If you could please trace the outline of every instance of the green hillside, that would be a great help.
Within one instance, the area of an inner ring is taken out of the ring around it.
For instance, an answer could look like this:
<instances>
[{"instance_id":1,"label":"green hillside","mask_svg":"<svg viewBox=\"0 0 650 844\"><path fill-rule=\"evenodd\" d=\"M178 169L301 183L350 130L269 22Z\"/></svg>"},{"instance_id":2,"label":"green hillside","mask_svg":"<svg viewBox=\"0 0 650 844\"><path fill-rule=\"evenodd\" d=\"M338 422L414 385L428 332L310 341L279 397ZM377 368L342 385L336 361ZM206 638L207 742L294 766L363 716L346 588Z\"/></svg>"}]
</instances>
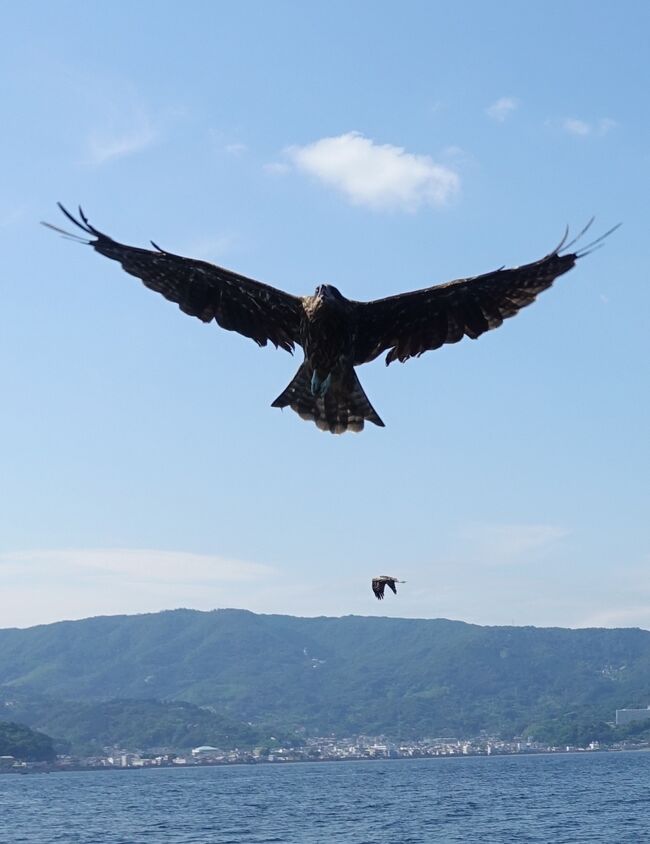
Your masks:
<instances>
[{"instance_id":1,"label":"green hillside","mask_svg":"<svg viewBox=\"0 0 650 844\"><path fill-rule=\"evenodd\" d=\"M148 615L104 617L41 626L23 630L0 630L0 694L41 695L87 703L114 699L180 701L216 708L225 719L291 729L302 727L315 734L383 733L406 738L445 734L472 735L483 729L513 735L528 727L576 712L587 720L612 720L615 709L650 702L650 632L637 629L585 629L486 627L445 620L397 619L356 617L318 618L260 615L238 610L201 611L177 610Z\"/></svg>"},{"instance_id":2,"label":"green hillside","mask_svg":"<svg viewBox=\"0 0 650 844\"><path fill-rule=\"evenodd\" d=\"M101 755L106 747L113 747L150 752L167 752L171 750L186 750L206 743L225 749L273 744L269 730L247 724L215 711L179 701L133 700L117 699L106 701L63 700L0 687L0 705L13 719L51 735L57 752L90 755ZM276 739L292 739L295 737L276 730Z\"/></svg>"},{"instance_id":3,"label":"green hillside","mask_svg":"<svg viewBox=\"0 0 650 844\"><path fill-rule=\"evenodd\" d=\"M52 739L47 735L30 729L22 724L0 720L0 756L12 756L21 761L52 761L56 755Z\"/></svg>"}]
</instances>

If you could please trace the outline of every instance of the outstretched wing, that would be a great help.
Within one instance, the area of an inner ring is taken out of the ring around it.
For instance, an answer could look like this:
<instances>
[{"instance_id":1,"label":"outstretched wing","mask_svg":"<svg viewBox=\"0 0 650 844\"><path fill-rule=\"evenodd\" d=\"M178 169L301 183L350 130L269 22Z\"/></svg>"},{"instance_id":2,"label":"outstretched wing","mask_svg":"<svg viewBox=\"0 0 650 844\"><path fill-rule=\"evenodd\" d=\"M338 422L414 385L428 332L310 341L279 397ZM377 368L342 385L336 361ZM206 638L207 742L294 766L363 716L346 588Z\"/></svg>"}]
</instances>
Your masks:
<instances>
[{"instance_id":1,"label":"outstretched wing","mask_svg":"<svg viewBox=\"0 0 650 844\"><path fill-rule=\"evenodd\" d=\"M385 582L380 578L373 578L372 583L372 589L377 599L381 600L384 598L384 594Z\"/></svg>"},{"instance_id":2,"label":"outstretched wing","mask_svg":"<svg viewBox=\"0 0 650 844\"><path fill-rule=\"evenodd\" d=\"M269 342L290 352L300 341L300 322L302 307L300 298L210 263L173 254L161 249L152 243L154 251L121 244L91 226L80 208L80 220L76 219L59 202L59 206L69 220L94 239L84 241L101 254L119 262L126 272L139 278L147 287L160 293L169 300L178 304L181 310L207 323L214 319L224 329L235 331L254 340L262 347ZM45 224L57 231L69 234L56 227Z\"/></svg>"},{"instance_id":3,"label":"outstretched wing","mask_svg":"<svg viewBox=\"0 0 650 844\"><path fill-rule=\"evenodd\" d=\"M386 582L389 587L393 592L395 594L397 594L396 584L396 580L392 578L391 578L386 581Z\"/></svg>"},{"instance_id":4,"label":"outstretched wing","mask_svg":"<svg viewBox=\"0 0 650 844\"><path fill-rule=\"evenodd\" d=\"M577 252L566 252L590 226L591 222L571 243L565 245L566 235L557 248L540 260L515 268L501 269L479 276L458 280L424 289L366 303L356 302L357 332L355 342L355 365L369 362L387 350L386 365L397 359L401 362L447 343L456 343L466 336L475 339L485 332L501 325L503 321L534 301L538 294L552 285L555 279L569 270L613 229Z\"/></svg>"}]
</instances>

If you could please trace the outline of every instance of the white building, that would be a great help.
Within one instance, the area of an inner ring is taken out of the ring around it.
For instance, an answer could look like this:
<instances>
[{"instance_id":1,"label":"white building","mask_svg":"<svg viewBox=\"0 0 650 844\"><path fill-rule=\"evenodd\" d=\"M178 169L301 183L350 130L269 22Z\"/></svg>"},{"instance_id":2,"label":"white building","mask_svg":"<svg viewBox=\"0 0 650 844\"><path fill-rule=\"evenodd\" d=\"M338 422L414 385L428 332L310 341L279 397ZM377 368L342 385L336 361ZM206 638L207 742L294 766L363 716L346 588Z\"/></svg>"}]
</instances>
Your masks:
<instances>
[{"instance_id":1,"label":"white building","mask_svg":"<svg viewBox=\"0 0 650 844\"><path fill-rule=\"evenodd\" d=\"M218 748L211 746L200 746L192 749L191 751L193 758L202 758L209 757L220 754L222 752Z\"/></svg>"},{"instance_id":2,"label":"white building","mask_svg":"<svg viewBox=\"0 0 650 844\"><path fill-rule=\"evenodd\" d=\"M626 709L616 710L615 722L617 726L626 725L631 723L650 719L650 705L645 709Z\"/></svg>"}]
</instances>

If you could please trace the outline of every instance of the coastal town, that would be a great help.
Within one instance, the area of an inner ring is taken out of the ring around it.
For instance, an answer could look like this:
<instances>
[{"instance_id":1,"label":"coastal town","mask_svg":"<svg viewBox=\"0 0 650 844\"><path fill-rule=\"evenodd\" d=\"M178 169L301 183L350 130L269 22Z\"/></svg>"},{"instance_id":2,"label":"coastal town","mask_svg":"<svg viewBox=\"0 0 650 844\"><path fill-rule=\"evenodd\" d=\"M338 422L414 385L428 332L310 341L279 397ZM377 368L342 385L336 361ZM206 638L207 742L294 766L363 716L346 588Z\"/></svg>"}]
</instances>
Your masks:
<instances>
[{"instance_id":1,"label":"coastal town","mask_svg":"<svg viewBox=\"0 0 650 844\"><path fill-rule=\"evenodd\" d=\"M299 747L267 746L254 749L238 749L226 750L207 745L196 747L187 753L170 753L150 754L122 748L104 748L104 754L86 757L62 755L49 762L29 762L9 756L0 756L0 773L52 772L69 770L116 770L170 767L174 768L250 764L282 764L302 762L323 762L481 756L635 750L650 749L650 743L646 741L623 741L603 748L598 741L592 741L585 747L569 746L550 746L530 738L517 738L509 740L483 735L472 739L436 738L405 742L388 741L383 737L360 736L351 738L323 737L309 738Z\"/></svg>"}]
</instances>

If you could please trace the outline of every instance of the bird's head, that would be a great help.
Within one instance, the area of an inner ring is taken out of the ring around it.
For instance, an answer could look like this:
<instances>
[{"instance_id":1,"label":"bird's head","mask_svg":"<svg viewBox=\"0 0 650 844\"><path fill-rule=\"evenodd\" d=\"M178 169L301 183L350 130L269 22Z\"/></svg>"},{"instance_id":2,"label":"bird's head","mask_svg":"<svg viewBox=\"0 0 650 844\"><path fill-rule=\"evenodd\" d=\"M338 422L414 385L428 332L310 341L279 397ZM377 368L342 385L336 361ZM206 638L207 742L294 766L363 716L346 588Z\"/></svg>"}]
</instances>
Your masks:
<instances>
[{"instance_id":1,"label":"bird's head","mask_svg":"<svg viewBox=\"0 0 650 844\"><path fill-rule=\"evenodd\" d=\"M332 285L327 284L323 284L316 287L314 296L318 299L341 302L344 298L338 289Z\"/></svg>"}]
</instances>

